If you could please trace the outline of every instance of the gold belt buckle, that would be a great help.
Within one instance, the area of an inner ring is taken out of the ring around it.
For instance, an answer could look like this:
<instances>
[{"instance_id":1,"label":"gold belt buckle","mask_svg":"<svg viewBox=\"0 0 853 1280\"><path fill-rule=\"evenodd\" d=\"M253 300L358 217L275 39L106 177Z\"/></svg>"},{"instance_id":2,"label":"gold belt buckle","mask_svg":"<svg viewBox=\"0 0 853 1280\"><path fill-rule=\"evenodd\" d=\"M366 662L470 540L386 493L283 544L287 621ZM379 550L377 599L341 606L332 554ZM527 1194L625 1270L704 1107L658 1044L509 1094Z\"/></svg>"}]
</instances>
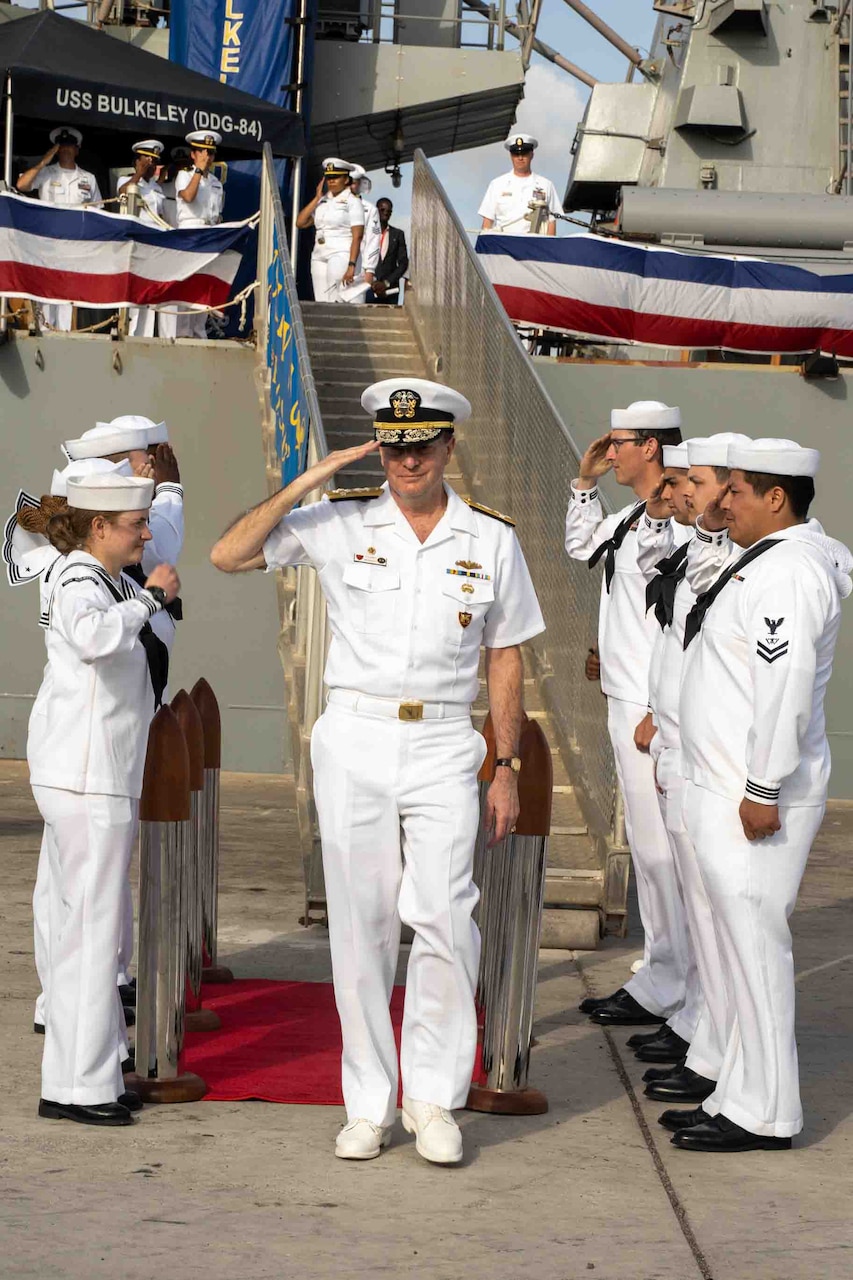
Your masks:
<instances>
[{"instance_id":1,"label":"gold belt buckle","mask_svg":"<svg viewBox=\"0 0 853 1280\"><path fill-rule=\"evenodd\" d=\"M416 700L408 700L400 703L398 710L398 718L402 721L413 722L423 720L424 705L422 701Z\"/></svg>"}]
</instances>

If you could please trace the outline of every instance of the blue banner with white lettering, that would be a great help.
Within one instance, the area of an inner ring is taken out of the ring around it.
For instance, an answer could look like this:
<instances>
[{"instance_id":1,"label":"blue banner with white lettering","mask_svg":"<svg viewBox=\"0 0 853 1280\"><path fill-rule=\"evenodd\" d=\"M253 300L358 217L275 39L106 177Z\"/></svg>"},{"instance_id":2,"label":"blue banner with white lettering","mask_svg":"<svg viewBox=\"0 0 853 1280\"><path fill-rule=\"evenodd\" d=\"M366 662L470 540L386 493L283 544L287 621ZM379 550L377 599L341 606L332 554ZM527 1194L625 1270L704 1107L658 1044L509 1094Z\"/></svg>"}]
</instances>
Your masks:
<instances>
[{"instance_id":1,"label":"blue banner with white lettering","mask_svg":"<svg viewBox=\"0 0 853 1280\"><path fill-rule=\"evenodd\" d=\"M267 360L270 373L270 404L275 417L276 454L280 461L282 486L286 486L305 470L309 419L292 323L292 314L284 282L281 254L288 252L288 245L280 245L274 228L274 250L268 278L269 296L269 322Z\"/></svg>"}]
</instances>

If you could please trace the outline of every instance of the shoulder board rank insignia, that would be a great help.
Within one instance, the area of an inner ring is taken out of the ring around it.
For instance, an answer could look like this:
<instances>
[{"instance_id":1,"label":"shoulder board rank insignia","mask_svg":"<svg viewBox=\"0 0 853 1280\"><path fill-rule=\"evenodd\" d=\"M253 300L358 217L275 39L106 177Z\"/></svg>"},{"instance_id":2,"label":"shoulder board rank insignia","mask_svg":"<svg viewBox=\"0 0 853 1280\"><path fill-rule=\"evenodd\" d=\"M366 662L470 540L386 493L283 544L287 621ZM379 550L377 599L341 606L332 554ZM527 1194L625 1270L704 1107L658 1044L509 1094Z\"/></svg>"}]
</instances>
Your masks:
<instances>
[{"instance_id":1,"label":"shoulder board rank insignia","mask_svg":"<svg viewBox=\"0 0 853 1280\"><path fill-rule=\"evenodd\" d=\"M514 528L516 523L513 519L495 510L489 508L469 498L464 498L465 503L472 509L502 522Z\"/></svg>"},{"instance_id":2,"label":"shoulder board rank insignia","mask_svg":"<svg viewBox=\"0 0 853 1280\"><path fill-rule=\"evenodd\" d=\"M380 486L375 488L359 488L341 489L328 492L326 495L330 501L352 500L361 501L377 498L384 492Z\"/></svg>"}]
</instances>

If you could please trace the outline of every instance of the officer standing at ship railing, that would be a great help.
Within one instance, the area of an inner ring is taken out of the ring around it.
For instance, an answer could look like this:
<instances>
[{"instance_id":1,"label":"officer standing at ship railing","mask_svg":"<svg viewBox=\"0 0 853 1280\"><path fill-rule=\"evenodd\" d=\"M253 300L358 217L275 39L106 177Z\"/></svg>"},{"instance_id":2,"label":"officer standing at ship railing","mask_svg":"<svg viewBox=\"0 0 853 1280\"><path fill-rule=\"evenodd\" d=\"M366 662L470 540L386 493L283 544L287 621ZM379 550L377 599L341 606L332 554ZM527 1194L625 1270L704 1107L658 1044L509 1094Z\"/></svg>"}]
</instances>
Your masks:
<instances>
[{"instance_id":1,"label":"officer standing at ship railing","mask_svg":"<svg viewBox=\"0 0 853 1280\"><path fill-rule=\"evenodd\" d=\"M535 211L530 208L532 202L545 204L544 234L556 236L556 215L562 213L562 207L553 182L532 172L532 158L539 141L529 134L517 133L503 143L513 162L511 171L491 181L478 211L482 219L482 229L511 234L529 234L532 230Z\"/></svg>"},{"instance_id":2,"label":"officer standing at ship railing","mask_svg":"<svg viewBox=\"0 0 853 1280\"><path fill-rule=\"evenodd\" d=\"M186 135L186 141L190 148L191 167L180 171L175 177L175 186L178 229L217 225L221 220L224 201L224 189L222 183L213 171L217 148L222 142L221 134L213 130L197 130ZM207 312L203 309L197 309L191 304L182 304L178 319L177 337L207 338L206 326Z\"/></svg>"},{"instance_id":3,"label":"officer standing at ship railing","mask_svg":"<svg viewBox=\"0 0 853 1280\"><path fill-rule=\"evenodd\" d=\"M485 755L485 741L472 725L471 706L477 697L480 646L486 645L486 674L498 756L486 817L502 840L519 814L516 772L522 709L521 643L545 629L534 590L510 519L458 497L442 478L455 446L454 425L470 418L470 404L460 393L432 382L405 377L374 383L361 398L374 423L373 442L332 454L236 522L215 545L210 558L226 573L311 563L320 573L333 637L325 673L329 705L314 727L311 748L327 890L334 984L343 1037L343 1090L348 1122L337 1138L336 1155L358 1161L377 1157L390 1140L397 1105L398 1059L389 1009L403 921L414 929L402 1037L403 1126L416 1135L419 1155L436 1164L455 1164L462 1159L462 1138L451 1111L466 1104L477 1039L474 999L480 939L471 915L479 894L472 881L473 851L479 820L477 774ZM324 500L296 509L296 504L341 469L377 452L387 478L382 488L331 493Z\"/></svg>"}]
</instances>

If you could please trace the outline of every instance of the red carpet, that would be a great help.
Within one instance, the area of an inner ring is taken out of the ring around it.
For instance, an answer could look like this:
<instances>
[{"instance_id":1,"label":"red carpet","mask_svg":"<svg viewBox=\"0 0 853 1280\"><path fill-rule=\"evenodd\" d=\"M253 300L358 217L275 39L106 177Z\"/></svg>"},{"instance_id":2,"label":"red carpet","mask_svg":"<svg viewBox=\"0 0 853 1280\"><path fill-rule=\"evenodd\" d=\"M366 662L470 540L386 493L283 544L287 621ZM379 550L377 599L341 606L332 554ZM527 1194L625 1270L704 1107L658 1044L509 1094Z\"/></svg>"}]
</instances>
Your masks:
<instances>
[{"instance_id":1,"label":"red carpet","mask_svg":"<svg viewBox=\"0 0 853 1280\"><path fill-rule=\"evenodd\" d=\"M266 980L237 980L230 984L206 987L203 991L203 1005L219 1014L223 1026L217 1032L187 1033L181 1069L198 1073L208 1084L207 1100L228 1101L257 1099L281 1103L342 1105L340 1081L341 1036L331 983L281 982ZM404 989L398 986L393 993L391 1011L398 1042L402 1017Z\"/></svg>"}]
</instances>

